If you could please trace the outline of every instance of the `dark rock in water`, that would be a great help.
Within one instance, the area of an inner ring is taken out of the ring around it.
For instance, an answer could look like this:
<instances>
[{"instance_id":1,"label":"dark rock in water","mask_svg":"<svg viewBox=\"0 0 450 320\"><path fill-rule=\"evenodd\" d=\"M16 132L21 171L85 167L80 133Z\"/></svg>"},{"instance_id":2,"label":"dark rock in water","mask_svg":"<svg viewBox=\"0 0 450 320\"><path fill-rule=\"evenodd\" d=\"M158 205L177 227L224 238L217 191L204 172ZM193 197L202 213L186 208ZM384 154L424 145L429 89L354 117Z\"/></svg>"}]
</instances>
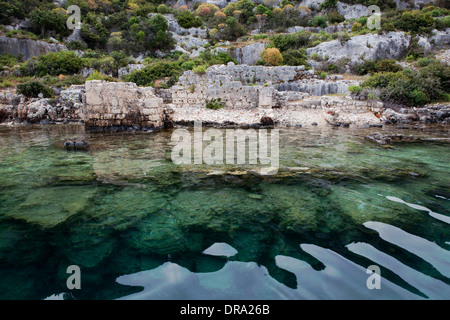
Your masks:
<instances>
[{"instance_id":1,"label":"dark rock in water","mask_svg":"<svg viewBox=\"0 0 450 320\"><path fill-rule=\"evenodd\" d=\"M314 126L318 126L318 123L316 122L314 122L310 125Z\"/></svg>"},{"instance_id":2,"label":"dark rock in water","mask_svg":"<svg viewBox=\"0 0 450 320\"><path fill-rule=\"evenodd\" d=\"M381 133L377 132L376 133L369 135L368 135L364 138L375 143L382 145L390 144L396 142L409 142L420 141L421 139L412 135L406 136L402 134L398 134L382 135Z\"/></svg>"},{"instance_id":3,"label":"dark rock in water","mask_svg":"<svg viewBox=\"0 0 450 320\"><path fill-rule=\"evenodd\" d=\"M89 148L90 144L87 142L83 140L79 141L72 141L68 140L64 142L64 148L68 149L81 150L85 150Z\"/></svg>"},{"instance_id":4,"label":"dark rock in water","mask_svg":"<svg viewBox=\"0 0 450 320\"><path fill-rule=\"evenodd\" d=\"M272 118L268 116L263 116L260 121L263 126L273 126L274 124L274 122Z\"/></svg>"},{"instance_id":5,"label":"dark rock in water","mask_svg":"<svg viewBox=\"0 0 450 320\"><path fill-rule=\"evenodd\" d=\"M67 148L74 148L75 144L74 142L70 141L65 141L64 143L64 147Z\"/></svg>"}]
</instances>

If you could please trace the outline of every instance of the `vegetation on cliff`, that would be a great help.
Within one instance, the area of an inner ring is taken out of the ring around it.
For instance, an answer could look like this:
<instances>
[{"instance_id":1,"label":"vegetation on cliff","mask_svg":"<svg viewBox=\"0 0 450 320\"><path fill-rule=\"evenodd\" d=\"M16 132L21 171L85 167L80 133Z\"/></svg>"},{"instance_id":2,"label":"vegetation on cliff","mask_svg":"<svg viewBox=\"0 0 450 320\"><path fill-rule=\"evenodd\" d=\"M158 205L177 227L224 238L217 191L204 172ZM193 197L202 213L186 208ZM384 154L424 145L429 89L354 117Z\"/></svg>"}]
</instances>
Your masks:
<instances>
[{"instance_id":1,"label":"vegetation on cliff","mask_svg":"<svg viewBox=\"0 0 450 320\"><path fill-rule=\"evenodd\" d=\"M391 31L405 31L412 35L413 40L404 57L413 70L403 70L396 60L384 59L376 61L368 60L359 65L351 66L351 73L369 77L363 87L381 89L379 98L409 105L422 104L437 100L448 99L448 67L439 63L427 64L425 59L433 60L433 56L417 44L421 36L431 36L432 29L444 30L450 26L449 7L447 1L434 0L434 6L423 5L420 10L396 10L396 0L341 0L346 4L378 5L382 9L381 30L370 30L367 26L367 17L346 20L339 8L337 0L327 0L319 6L307 8L299 1L284 1L265 0L257 4L251 0L239 0L220 8L215 5L198 2L180 6L169 2L163 3L159 0L124 0L67 0L61 8L52 0L2 0L0 4L0 23L5 26L14 23L14 19L27 20L29 24L17 31L0 27L0 35L29 39L64 42L69 51L53 52L25 61L18 57L0 56L0 70L3 76L0 87L5 88L36 80L48 85L78 83L87 78L133 81L139 85L158 85L169 87L175 83L182 72L188 69L200 74L211 65L238 61L233 60L235 40L242 44L262 41L266 43L266 48L257 64L270 65L303 65L317 68L319 74L349 72L346 61L328 62L326 57L315 55L308 56L305 50L327 41L338 39L344 44L353 36L374 33L382 34ZM186 52L183 41L169 31L169 26L174 20L180 28L196 28L205 34L208 42ZM81 10L81 28L75 37L68 37L72 32L65 24L71 13L66 10L71 5L77 5ZM328 33L323 29L319 33L313 29L285 33L291 26L323 28L343 23L347 26ZM392 76L396 74L401 81L395 83L396 87L379 85L375 79ZM118 71L132 63L145 64L124 76ZM420 82L425 79L433 84L430 91Z\"/></svg>"}]
</instances>

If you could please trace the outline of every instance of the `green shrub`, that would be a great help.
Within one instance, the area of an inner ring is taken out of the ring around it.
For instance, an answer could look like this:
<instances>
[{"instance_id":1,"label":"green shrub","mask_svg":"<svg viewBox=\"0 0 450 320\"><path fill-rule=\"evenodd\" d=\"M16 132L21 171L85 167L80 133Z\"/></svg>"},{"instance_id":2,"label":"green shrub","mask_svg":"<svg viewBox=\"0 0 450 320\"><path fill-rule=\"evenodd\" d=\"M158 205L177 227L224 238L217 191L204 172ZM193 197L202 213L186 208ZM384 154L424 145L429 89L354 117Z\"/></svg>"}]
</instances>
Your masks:
<instances>
[{"instance_id":1,"label":"green shrub","mask_svg":"<svg viewBox=\"0 0 450 320\"><path fill-rule=\"evenodd\" d=\"M41 79L43 84L49 86L64 87L68 87L73 84L78 85L84 84L86 82L86 78L81 75L69 75L67 76L62 77L56 76L46 76Z\"/></svg>"},{"instance_id":2,"label":"green shrub","mask_svg":"<svg viewBox=\"0 0 450 320\"><path fill-rule=\"evenodd\" d=\"M363 87L374 88L385 88L389 86L391 84L397 81L404 76L402 72L391 73L393 72L388 72L386 73L377 73L369 77L362 85Z\"/></svg>"},{"instance_id":3,"label":"green shrub","mask_svg":"<svg viewBox=\"0 0 450 320\"><path fill-rule=\"evenodd\" d=\"M8 80L4 80L0 82L0 87L2 88L6 88L14 86L12 85L14 84L10 81Z\"/></svg>"},{"instance_id":4,"label":"green shrub","mask_svg":"<svg viewBox=\"0 0 450 320\"><path fill-rule=\"evenodd\" d=\"M321 72L319 75L319 76L321 79L325 79L327 77L327 73L325 72Z\"/></svg>"},{"instance_id":5,"label":"green shrub","mask_svg":"<svg viewBox=\"0 0 450 320\"><path fill-rule=\"evenodd\" d=\"M17 64L17 59L15 56L8 54L1 54L0 57L0 71L11 67Z\"/></svg>"},{"instance_id":6,"label":"green shrub","mask_svg":"<svg viewBox=\"0 0 450 320\"><path fill-rule=\"evenodd\" d=\"M81 42L79 41L69 41L71 42L67 43L67 48L70 50L83 50L87 49L87 46Z\"/></svg>"},{"instance_id":7,"label":"green shrub","mask_svg":"<svg viewBox=\"0 0 450 320\"><path fill-rule=\"evenodd\" d=\"M439 22L442 26L440 29L443 29L450 28L450 15L445 17L444 17L438 20Z\"/></svg>"},{"instance_id":8,"label":"green shrub","mask_svg":"<svg viewBox=\"0 0 450 320\"><path fill-rule=\"evenodd\" d=\"M321 55L317 53L313 53L310 57L311 59L316 61L319 62L323 61L324 60L322 56Z\"/></svg>"},{"instance_id":9,"label":"green shrub","mask_svg":"<svg viewBox=\"0 0 450 320\"><path fill-rule=\"evenodd\" d=\"M419 58L417 62L417 66L421 67L425 67L429 65L435 61L431 58Z\"/></svg>"},{"instance_id":10,"label":"green shrub","mask_svg":"<svg viewBox=\"0 0 450 320\"><path fill-rule=\"evenodd\" d=\"M238 63L235 59L231 57L229 53L225 52L219 51L215 54L214 54L210 51L204 51L200 54L199 58L203 60L205 63L209 65L222 64L226 65L228 62L232 62L236 64L238 64Z\"/></svg>"},{"instance_id":11,"label":"green shrub","mask_svg":"<svg viewBox=\"0 0 450 320\"><path fill-rule=\"evenodd\" d=\"M195 66L195 65L194 61L187 61L181 64L181 68L184 70L192 70Z\"/></svg>"},{"instance_id":12,"label":"green shrub","mask_svg":"<svg viewBox=\"0 0 450 320\"><path fill-rule=\"evenodd\" d=\"M160 14L152 15L149 19L138 17L131 17L126 24L122 26L122 31L112 33L107 45L108 51L124 51L128 54L132 54L136 55L148 51L153 53L158 50L163 51L168 51L174 48L175 42L170 32L168 32L168 22L166 18Z\"/></svg>"},{"instance_id":13,"label":"green shrub","mask_svg":"<svg viewBox=\"0 0 450 320\"><path fill-rule=\"evenodd\" d=\"M328 26L326 18L322 16L316 16L310 21L310 25L313 27L317 27L326 28Z\"/></svg>"},{"instance_id":14,"label":"green shrub","mask_svg":"<svg viewBox=\"0 0 450 320\"><path fill-rule=\"evenodd\" d=\"M52 95L52 89L42 84L41 82L37 81L31 81L29 82L17 85L17 91L18 93L30 98L36 98L38 97L41 92L45 98L50 98Z\"/></svg>"},{"instance_id":15,"label":"green shrub","mask_svg":"<svg viewBox=\"0 0 450 320\"><path fill-rule=\"evenodd\" d=\"M321 4L320 8L335 8L337 5L337 0L326 0Z\"/></svg>"},{"instance_id":16,"label":"green shrub","mask_svg":"<svg viewBox=\"0 0 450 320\"><path fill-rule=\"evenodd\" d=\"M427 13L415 11L410 11L412 12L407 11L402 13L401 16L394 20L394 26L401 30L414 33L429 33L434 29L435 25L435 21L432 16L431 13Z\"/></svg>"},{"instance_id":17,"label":"green shrub","mask_svg":"<svg viewBox=\"0 0 450 320\"><path fill-rule=\"evenodd\" d=\"M195 15L195 14L188 10L184 11L179 11L176 17L177 19L178 24L182 27L187 29L190 28L195 27L199 27L203 25L202 19L196 16Z\"/></svg>"},{"instance_id":18,"label":"green shrub","mask_svg":"<svg viewBox=\"0 0 450 320\"><path fill-rule=\"evenodd\" d=\"M360 94L362 91L362 87L358 85L352 85L348 87L348 90L354 95Z\"/></svg>"},{"instance_id":19,"label":"green shrub","mask_svg":"<svg viewBox=\"0 0 450 320\"><path fill-rule=\"evenodd\" d=\"M328 64L326 67L325 71L329 73L338 73L339 71L339 69L337 65L335 64Z\"/></svg>"},{"instance_id":20,"label":"green shrub","mask_svg":"<svg viewBox=\"0 0 450 320\"><path fill-rule=\"evenodd\" d=\"M86 17L83 21L80 31L81 36L84 41L88 44L88 47L93 49L98 48L105 48L107 41L107 39L110 34L104 24L104 20L100 17L91 12L89 12Z\"/></svg>"},{"instance_id":21,"label":"green shrub","mask_svg":"<svg viewBox=\"0 0 450 320\"><path fill-rule=\"evenodd\" d=\"M225 28L224 28L219 32L220 38L224 40L233 41L240 37L241 37L247 34L247 32L244 26L240 23L233 17L228 17L226 20L225 24Z\"/></svg>"},{"instance_id":22,"label":"green shrub","mask_svg":"<svg viewBox=\"0 0 450 320\"><path fill-rule=\"evenodd\" d=\"M56 76L62 74L68 75L77 73L84 67L84 63L83 59L79 57L72 51L62 51L60 52L51 52L41 56L36 60L30 59L25 66L21 68L21 72L26 75L35 75L39 76L52 75Z\"/></svg>"},{"instance_id":23,"label":"green shrub","mask_svg":"<svg viewBox=\"0 0 450 320\"><path fill-rule=\"evenodd\" d=\"M70 34L71 30L67 28L66 23L68 16L57 11L53 10L49 10L38 8L31 13L30 20L33 31L38 34L40 33L42 36L51 35L57 35L66 36Z\"/></svg>"},{"instance_id":24,"label":"green shrub","mask_svg":"<svg viewBox=\"0 0 450 320\"><path fill-rule=\"evenodd\" d=\"M311 44L311 32L300 32L293 34L282 34L276 35L271 38L271 46L278 48L281 52L286 51L289 49L299 49L303 47L309 47Z\"/></svg>"},{"instance_id":25,"label":"green shrub","mask_svg":"<svg viewBox=\"0 0 450 320\"><path fill-rule=\"evenodd\" d=\"M329 23L333 24L337 23L341 23L341 22L345 21L345 20L344 16L339 13L335 10L331 11L332 12L327 13L327 18L329 22Z\"/></svg>"},{"instance_id":26,"label":"green shrub","mask_svg":"<svg viewBox=\"0 0 450 320\"><path fill-rule=\"evenodd\" d=\"M212 98L214 99L208 100L207 99L206 103L205 107L209 109L216 110L224 108L225 106L223 102L221 102L221 98L216 98L218 99Z\"/></svg>"},{"instance_id":27,"label":"green shrub","mask_svg":"<svg viewBox=\"0 0 450 320\"><path fill-rule=\"evenodd\" d=\"M111 82L115 82L116 80L116 79L110 76L105 75L96 70L85 80L87 81L98 80L102 80Z\"/></svg>"},{"instance_id":28,"label":"green shrub","mask_svg":"<svg viewBox=\"0 0 450 320\"><path fill-rule=\"evenodd\" d=\"M364 16L365 17L362 17L358 19L357 20L357 24L358 22L361 26L362 27L367 26L368 17Z\"/></svg>"},{"instance_id":29,"label":"green shrub","mask_svg":"<svg viewBox=\"0 0 450 320\"><path fill-rule=\"evenodd\" d=\"M1 3L0 1L0 6L1 10L0 11L0 24L6 25L11 23L13 17L18 17L18 14L19 16L21 11L20 9L16 4L2 1Z\"/></svg>"},{"instance_id":30,"label":"green shrub","mask_svg":"<svg viewBox=\"0 0 450 320\"><path fill-rule=\"evenodd\" d=\"M199 74L205 74L207 69L207 66L203 65L199 65L201 66L197 66L192 69L193 72Z\"/></svg>"},{"instance_id":31,"label":"green shrub","mask_svg":"<svg viewBox=\"0 0 450 320\"><path fill-rule=\"evenodd\" d=\"M396 63L396 60L390 59L386 59L384 60L380 60L376 62L375 67L375 72L397 72L402 70L401 66Z\"/></svg>"},{"instance_id":32,"label":"green shrub","mask_svg":"<svg viewBox=\"0 0 450 320\"><path fill-rule=\"evenodd\" d=\"M446 95L450 93L450 86L447 85L450 81L450 66L444 64L440 62L435 62L424 67L417 71L406 69L401 72L391 73L378 73L373 75L363 83L363 87L377 88L381 90L380 98L385 101L390 101L410 106L421 105L438 100L445 99Z\"/></svg>"},{"instance_id":33,"label":"green shrub","mask_svg":"<svg viewBox=\"0 0 450 320\"><path fill-rule=\"evenodd\" d=\"M288 50L283 52L282 54L283 62L284 65L293 66L298 66L302 65L309 66L307 62L306 50L303 48L299 50L292 49L288 49Z\"/></svg>"},{"instance_id":34,"label":"green shrub","mask_svg":"<svg viewBox=\"0 0 450 320\"><path fill-rule=\"evenodd\" d=\"M181 68L178 62L163 61L161 62L157 62L146 67L140 70L136 70L129 74L123 77L124 81L133 82L140 86L150 86L154 85L155 80L167 77L173 77L177 80L181 72Z\"/></svg>"},{"instance_id":35,"label":"green shrub","mask_svg":"<svg viewBox=\"0 0 450 320\"><path fill-rule=\"evenodd\" d=\"M168 14L170 10L169 9L165 4L160 4L157 8L157 12L160 14Z\"/></svg>"},{"instance_id":36,"label":"green shrub","mask_svg":"<svg viewBox=\"0 0 450 320\"><path fill-rule=\"evenodd\" d=\"M371 73L386 72L394 72L394 73L402 70L401 66L399 66L396 62L396 60L388 59L384 59L386 60L372 61L366 61L362 64L355 67L355 73L359 75L363 75Z\"/></svg>"},{"instance_id":37,"label":"green shrub","mask_svg":"<svg viewBox=\"0 0 450 320\"><path fill-rule=\"evenodd\" d=\"M39 37L35 34L34 33L23 30L13 30L11 31L7 31L5 35L8 37L18 38L20 39L24 39L39 40Z\"/></svg>"}]
</instances>

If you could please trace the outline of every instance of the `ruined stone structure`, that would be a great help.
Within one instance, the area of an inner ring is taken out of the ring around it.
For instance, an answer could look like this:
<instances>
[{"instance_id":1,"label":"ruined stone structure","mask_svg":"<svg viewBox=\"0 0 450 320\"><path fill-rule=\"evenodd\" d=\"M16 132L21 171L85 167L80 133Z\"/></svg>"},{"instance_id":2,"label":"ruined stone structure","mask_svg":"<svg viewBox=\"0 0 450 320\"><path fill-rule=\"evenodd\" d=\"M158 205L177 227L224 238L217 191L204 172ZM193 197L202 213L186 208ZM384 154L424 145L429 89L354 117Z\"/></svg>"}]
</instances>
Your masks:
<instances>
[{"instance_id":1,"label":"ruined stone structure","mask_svg":"<svg viewBox=\"0 0 450 320\"><path fill-rule=\"evenodd\" d=\"M201 75L188 71L181 76L178 83L169 90L159 91L159 95L163 98L166 103L171 103L178 107L203 106L210 100L220 98L227 108L232 108L281 107L288 101L301 100L310 94L318 96L337 93L346 93L349 86L358 82L334 78L322 80L317 78L311 70L306 71L304 66L287 66L273 67L238 65L230 63L226 65L216 65L208 68L205 74Z\"/></svg>"},{"instance_id":2,"label":"ruined stone structure","mask_svg":"<svg viewBox=\"0 0 450 320\"><path fill-rule=\"evenodd\" d=\"M134 126L138 128L158 128L163 126L164 116L163 102L162 98L156 97L152 87L140 88L134 83L119 83L100 81L86 81L86 97L84 121L88 129L123 128Z\"/></svg>"},{"instance_id":3,"label":"ruined stone structure","mask_svg":"<svg viewBox=\"0 0 450 320\"><path fill-rule=\"evenodd\" d=\"M142 88L133 83L96 81L89 81L84 85L71 87L61 92L58 99L30 98L8 92L0 95L1 122L13 121L37 123L48 123L82 121L88 130L100 131L109 130L115 131L126 130L146 130L172 125L171 121L178 122L198 120L213 123L258 123L262 116L272 117L279 125L294 125L303 123L307 112L310 117L323 118L332 123L346 123L353 121L348 115L357 115L371 112L371 105L366 101L356 101L347 95L330 97L324 96L333 93L348 93L348 86L358 82L345 80L340 76L330 76L325 79L320 79L311 71L299 66L264 67L260 66L236 65L230 63L226 65L216 65L208 68L205 74L196 74L191 71L185 72L179 79L178 83L169 89L155 88ZM209 100L220 98L225 107L220 112L204 108Z\"/></svg>"}]
</instances>

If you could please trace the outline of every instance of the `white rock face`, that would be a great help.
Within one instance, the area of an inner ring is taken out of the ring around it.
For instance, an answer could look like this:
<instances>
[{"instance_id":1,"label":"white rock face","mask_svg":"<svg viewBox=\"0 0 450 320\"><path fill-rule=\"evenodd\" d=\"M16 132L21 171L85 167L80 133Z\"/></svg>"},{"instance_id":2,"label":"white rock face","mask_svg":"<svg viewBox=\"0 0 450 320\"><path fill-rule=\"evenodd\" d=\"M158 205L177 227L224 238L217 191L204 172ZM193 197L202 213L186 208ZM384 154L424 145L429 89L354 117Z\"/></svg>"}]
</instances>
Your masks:
<instances>
[{"instance_id":1,"label":"white rock face","mask_svg":"<svg viewBox=\"0 0 450 320\"><path fill-rule=\"evenodd\" d=\"M144 68L146 66L143 64L129 64L128 66L121 68L118 70L118 74L119 78L121 78L125 75L129 74L134 71L136 70L140 70Z\"/></svg>"},{"instance_id":2,"label":"white rock face","mask_svg":"<svg viewBox=\"0 0 450 320\"><path fill-rule=\"evenodd\" d=\"M303 5L311 9L317 9L319 8L321 4L325 2L325 0L303 0L301 3L301 5Z\"/></svg>"},{"instance_id":3,"label":"white rock face","mask_svg":"<svg viewBox=\"0 0 450 320\"><path fill-rule=\"evenodd\" d=\"M256 42L258 43L251 44L240 48L236 48L234 52L234 56L240 65L241 64L253 65L261 58L261 54L265 48L266 44L262 42Z\"/></svg>"},{"instance_id":4,"label":"white rock face","mask_svg":"<svg viewBox=\"0 0 450 320\"><path fill-rule=\"evenodd\" d=\"M313 96L320 96L332 94L342 94L348 92L348 87L351 85L358 85L358 81L332 81L316 79L314 80L303 80L291 83L280 84L280 85L276 87L279 91L295 91L307 93Z\"/></svg>"},{"instance_id":5,"label":"white rock face","mask_svg":"<svg viewBox=\"0 0 450 320\"><path fill-rule=\"evenodd\" d=\"M353 19L358 19L364 16L365 16L369 15L367 6L362 5L358 4L354 5L349 5L338 1L337 4L337 10L340 14L344 16L346 20Z\"/></svg>"},{"instance_id":6,"label":"white rock face","mask_svg":"<svg viewBox=\"0 0 450 320\"><path fill-rule=\"evenodd\" d=\"M71 35L70 35L64 40L67 42L73 41L77 41L83 44L87 47L87 43L85 42L81 36L81 29L74 29Z\"/></svg>"},{"instance_id":7,"label":"white rock face","mask_svg":"<svg viewBox=\"0 0 450 320\"><path fill-rule=\"evenodd\" d=\"M450 28L448 28L444 31L433 30L433 36L431 36L428 40L431 44L432 42L433 47L444 47L450 45Z\"/></svg>"},{"instance_id":8,"label":"white rock face","mask_svg":"<svg viewBox=\"0 0 450 320\"><path fill-rule=\"evenodd\" d=\"M43 118L50 106L48 103L47 99L40 99L25 106L24 110L23 110L26 115L27 119L32 122L38 121L39 120Z\"/></svg>"},{"instance_id":9,"label":"white rock face","mask_svg":"<svg viewBox=\"0 0 450 320\"><path fill-rule=\"evenodd\" d=\"M67 50L67 47L65 45L54 43L48 43L44 41L38 40L24 39L12 38L4 36L0 36L0 54L10 54L16 56L22 55L25 60L29 59L34 56L39 56L46 53L51 52L58 52L62 50Z\"/></svg>"},{"instance_id":10,"label":"white rock face","mask_svg":"<svg viewBox=\"0 0 450 320\"><path fill-rule=\"evenodd\" d=\"M437 55L437 58L441 60L444 63L448 65L450 65L450 49L447 49Z\"/></svg>"},{"instance_id":11,"label":"white rock face","mask_svg":"<svg viewBox=\"0 0 450 320\"><path fill-rule=\"evenodd\" d=\"M330 63L342 59L350 59L350 63L362 63L364 58L366 60L389 59L394 59L403 55L405 48L409 47L410 37L403 32L390 32L384 35L368 34L354 37L342 44L339 39L322 43L315 47L306 50L308 56L316 53L324 58L328 55Z\"/></svg>"}]
</instances>

